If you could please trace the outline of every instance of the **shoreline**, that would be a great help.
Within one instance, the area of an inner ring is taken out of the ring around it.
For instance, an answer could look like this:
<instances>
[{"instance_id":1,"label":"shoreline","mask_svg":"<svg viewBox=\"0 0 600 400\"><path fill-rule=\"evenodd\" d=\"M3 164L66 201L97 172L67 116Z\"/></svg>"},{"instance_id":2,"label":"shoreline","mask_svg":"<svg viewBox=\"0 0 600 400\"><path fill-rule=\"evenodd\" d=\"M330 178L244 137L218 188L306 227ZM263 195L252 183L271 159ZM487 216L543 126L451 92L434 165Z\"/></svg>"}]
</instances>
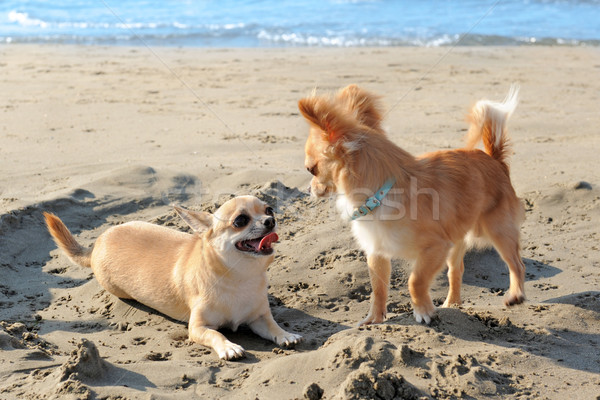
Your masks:
<instances>
[{"instance_id":1,"label":"shoreline","mask_svg":"<svg viewBox=\"0 0 600 400\"><path fill-rule=\"evenodd\" d=\"M155 40L139 39L130 39L126 41L77 41L67 40L61 41L21 40L16 41L9 37L0 42L0 45L15 46L27 45L42 46L73 46L96 47L152 47L190 49L254 49L258 50L273 49L332 49L407 48L438 48L493 47L556 47L560 48L581 47L600 47L600 39L551 38L547 37L535 38L513 37L486 35L458 34L456 35L446 35L442 38L425 43L383 44L365 44L343 45L311 44L269 43L258 43L242 45L238 44L198 44L168 43L162 37ZM448 36L454 36L456 42L448 42ZM493 42L483 43L485 38Z\"/></svg>"}]
</instances>

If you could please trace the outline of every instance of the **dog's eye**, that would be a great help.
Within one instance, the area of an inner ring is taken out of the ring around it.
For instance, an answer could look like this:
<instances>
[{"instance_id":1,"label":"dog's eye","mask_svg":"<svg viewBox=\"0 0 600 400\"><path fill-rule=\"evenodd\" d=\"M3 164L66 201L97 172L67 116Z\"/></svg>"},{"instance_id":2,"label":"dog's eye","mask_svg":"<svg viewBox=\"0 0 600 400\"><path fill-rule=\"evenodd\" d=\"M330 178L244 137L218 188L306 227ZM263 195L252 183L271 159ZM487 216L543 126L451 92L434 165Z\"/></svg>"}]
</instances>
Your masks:
<instances>
[{"instance_id":1,"label":"dog's eye","mask_svg":"<svg viewBox=\"0 0 600 400\"><path fill-rule=\"evenodd\" d=\"M317 168L317 164L315 164L315 165L311 167L307 167L307 171L313 175L314 176L316 176L318 171Z\"/></svg>"},{"instance_id":2,"label":"dog's eye","mask_svg":"<svg viewBox=\"0 0 600 400\"><path fill-rule=\"evenodd\" d=\"M250 221L250 217L244 214L240 214L240 215L236 217L233 223L233 226L237 228L241 228L247 226Z\"/></svg>"},{"instance_id":3,"label":"dog's eye","mask_svg":"<svg viewBox=\"0 0 600 400\"><path fill-rule=\"evenodd\" d=\"M269 207L268 206L265 210L265 214L269 216L273 216L274 215L274 211L273 208Z\"/></svg>"}]
</instances>

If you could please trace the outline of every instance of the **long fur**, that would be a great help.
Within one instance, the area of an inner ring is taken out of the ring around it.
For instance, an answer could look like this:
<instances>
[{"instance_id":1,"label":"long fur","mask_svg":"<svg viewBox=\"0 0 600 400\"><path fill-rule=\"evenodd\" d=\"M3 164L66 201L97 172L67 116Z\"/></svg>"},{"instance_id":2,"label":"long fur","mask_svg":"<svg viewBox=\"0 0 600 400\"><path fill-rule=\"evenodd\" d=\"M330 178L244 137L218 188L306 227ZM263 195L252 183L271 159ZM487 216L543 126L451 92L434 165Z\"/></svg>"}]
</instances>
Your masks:
<instances>
[{"instance_id":1,"label":"long fur","mask_svg":"<svg viewBox=\"0 0 600 400\"><path fill-rule=\"evenodd\" d=\"M479 100L473 107L467 119L470 123L470 127L467 135L467 142L465 148L470 149L474 148L479 141L483 141L485 152L493 158L502 163L508 173L508 165L507 160L510 149L510 143L506 131L506 123L518 105L518 95L519 89L517 85L513 85L505 99L502 103L494 102L487 100Z\"/></svg>"},{"instance_id":2,"label":"long fur","mask_svg":"<svg viewBox=\"0 0 600 400\"><path fill-rule=\"evenodd\" d=\"M383 118L383 107L379 97L371 93L360 88L356 85L350 85L338 91L336 98L344 104L349 111L353 114L354 118L362 124L370 128L383 133L381 122Z\"/></svg>"},{"instance_id":3,"label":"long fur","mask_svg":"<svg viewBox=\"0 0 600 400\"><path fill-rule=\"evenodd\" d=\"M484 238L493 244L510 267L511 286L505 301L507 305L523 302L524 265L519 255L519 228L524 216L523 207L510 182L508 164L508 141L505 124L517 105L518 88L513 87L504 102L499 103L483 100L476 103L469 115L470 127L466 146L462 149L434 152L415 157L390 141L381 129L381 114L373 111L381 109L378 97L351 86L340 91L336 97L314 95L299 101L299 109L311 125L306 147L305 167L315 175L311 183L311 191L319 197L336 193L342 195L339 202L345 216L360 205L391 177L396 178L396 184L384 201L384 205L368 216L352 222L353 234L367 255L373 290L371 310L363 323L381 322L385 313L385 298L389 281L389 261L394 256L416 259L409 286L417 320L429 322L435 310L429 294L429 285L446 260L449 267L450 290L445 305L460 303L460 282L462 278L463 257L471 242L469 238ZM482 139L485 152L474 148ZM357 102L355 93L361 93L362 100Z\"/></svg>"}]
</instances>

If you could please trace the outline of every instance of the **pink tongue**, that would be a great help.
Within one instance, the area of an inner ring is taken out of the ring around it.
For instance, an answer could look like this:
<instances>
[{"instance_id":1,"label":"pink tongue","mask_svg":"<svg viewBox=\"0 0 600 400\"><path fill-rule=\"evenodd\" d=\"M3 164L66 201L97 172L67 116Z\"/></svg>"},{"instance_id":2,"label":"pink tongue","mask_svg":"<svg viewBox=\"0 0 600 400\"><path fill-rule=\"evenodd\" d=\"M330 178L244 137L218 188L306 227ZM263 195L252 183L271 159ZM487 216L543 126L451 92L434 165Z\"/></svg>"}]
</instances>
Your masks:
<instances>
[{"instance_id":1,"label":"pink tongue","mask_svg":"<svg viewBox=\"0 0 600 400\"><path fill-rule=\"evenodd\" d=\"M273 232L265 236L260 242L258 246L258 251L265 249L271 248L271 244L279 239L277 234Z\"/></svg>"}]
</instances>

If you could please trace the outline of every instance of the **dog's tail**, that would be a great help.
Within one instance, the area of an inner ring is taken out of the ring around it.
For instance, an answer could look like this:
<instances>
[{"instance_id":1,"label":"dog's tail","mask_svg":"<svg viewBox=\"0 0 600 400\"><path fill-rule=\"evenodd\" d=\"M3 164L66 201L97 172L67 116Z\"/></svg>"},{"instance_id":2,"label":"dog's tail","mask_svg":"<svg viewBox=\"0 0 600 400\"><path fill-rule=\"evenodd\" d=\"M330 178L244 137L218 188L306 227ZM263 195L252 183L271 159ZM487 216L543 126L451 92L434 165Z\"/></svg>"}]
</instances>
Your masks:
<instances>
[{"instance_id":1,"label":"dog's tail","mask_svg":"<svg viewBox=\"0 0 600 400\"><path fill-rule=\"evenodd\" d=\"M91 258L92 248L85 248L78 243L64 224L56 215L44 212L45 220L49 231L59 248L61 248L73 262L85 267L91 267Z\"/></svg>"},{"instance_id":2,"label":"dog's tail","mask_svg":"<svg viewBox=\"0 0 600 400\"><path fill-rule=\"evenodd\" d=\"M508 164L507 160L510 149L510 145L506 130L506 125L509 118L515 109L518 103L518 95L519 89L518 85L512 85L506 97L502 103L494 102L487 100L479 100L473 107L467 119L470 123L470 127L467 135L467 142L466 149L473 149L481 139L484 145L484 149L486 153L501 163L508 174Z\"/></svg>"}]
</instances>

